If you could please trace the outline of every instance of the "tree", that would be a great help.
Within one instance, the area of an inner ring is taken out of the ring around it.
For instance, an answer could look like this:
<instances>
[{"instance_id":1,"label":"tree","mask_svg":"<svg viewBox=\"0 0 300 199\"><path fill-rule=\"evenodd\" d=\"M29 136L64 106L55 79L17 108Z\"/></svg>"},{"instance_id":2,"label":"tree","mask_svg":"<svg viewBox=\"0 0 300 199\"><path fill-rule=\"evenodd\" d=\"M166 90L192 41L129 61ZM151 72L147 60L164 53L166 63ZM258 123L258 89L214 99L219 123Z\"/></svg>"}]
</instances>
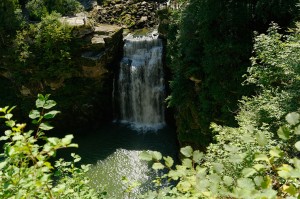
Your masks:
<instances>
[{"instance_id":1,"label":"tree","mask_svg":"<svg viewBox=\"0 0 300 199\"><path fill-rule=\"evenodd\" d=\"M170 54L170 67L174 75L171 84L172 91L169 100L170 105L175 107L177 111L176 117L178 129L179 138L183 143L194 144L198 147L207 145L211 140L209 126L212 121L220 124L224 124L233 126L237 125L234 118L238 109L237 102L242 96L251 94L254 91L252 87L242 87L241 85L244 80L242 76L250 65L249 57L251 56L252 48L252 39L254 30L265 31L272 20L278 19L284 29L288 26L296 15L297 9L295 5L297 1L293 0L284 2L279 0L269 1L260 0L258 1L218 1L190 0L182 14L178 30L177 37L170 41L173 50ZM263 8L271 11L267 13L262 11ZM279 20L282 16L285 20Z\"/></svg>"}]
</instances>

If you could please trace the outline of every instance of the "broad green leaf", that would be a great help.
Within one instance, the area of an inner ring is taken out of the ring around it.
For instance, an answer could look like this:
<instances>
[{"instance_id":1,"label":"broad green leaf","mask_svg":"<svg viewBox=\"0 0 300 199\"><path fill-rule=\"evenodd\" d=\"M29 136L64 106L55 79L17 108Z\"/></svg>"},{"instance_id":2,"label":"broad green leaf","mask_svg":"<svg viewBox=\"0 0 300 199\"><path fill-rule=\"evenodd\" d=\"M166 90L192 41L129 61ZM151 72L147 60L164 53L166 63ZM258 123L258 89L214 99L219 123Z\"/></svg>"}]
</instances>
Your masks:
<instances>
[{"instance_id":1,"label":"broad green leaf","mask_svg":"<svg viewBox=\"0 0 300 199\"><path fill-rule=\"evenodd\" d=\"M180 173L175 170L170 170L168 174L167 173L168 177L169 177L173 179L174 180L178 180L179 178L180 177L181 177Z\"/></svg>"},{"instance_id":2,"label":"broad green leaf","mask_svg":"<svg viewBox=\"0 0 300 199\"><path fill-rule=\"evenodd\" d=\"M290 161L295 167L296 168L299 170L300 170L300 159L296 158L294 158L291 160Z\"/></svg>"},{"instance_id":3,"label":"broad green leaf","mask_svg":"<svg viewBox=\"0 0 300 199\"><path fill-rule=\"evenodd\" d=\"M23 138L23 136L21 135L14 135L12 138L13 141L22 140Z\"/></svg>"},{"instance_id":4,"label":"broad green leaf","mask_svg":"<svg viewBox=\"0 0 300 199\"><path fill-rule=\"evenodd\" d=\"M283 153L278 147L276 147L272 148L269 152L269 154L273 157L282 157Z\"/></svg>"},{"instance_id":5,"label":"broad green leaf","mask_svg":"<svg viewBox=\"0 0 300 199\"><path fill-rule=\"evenodd\" d=\"M240 152L239 151L239 147L234 146L230 145L226 145L225 143L224 148L225 150L229 152L236 153Z\"/></svg>"},{"instance_id":6,"label":"broad green leaf","mask_svg":"<svg viewBox=\"0 0 300 199\"><path fill-rule=\"evenodd\" d=\"M237 164L241 163L243 161L243 157L239 154L234 154L229 157L229 161L232 163Z\"/></svg>"},{"instance_id":7,"label":"broad green leaf","mask_svg":"<svg viewBox=\"0 0 300 199\"><path fill-rule=\"evenodd\" d=\"M55 137L50 137L46 139L51 143L51 144L56 145L59 143L59 138Z\"/></svg>"},{"instance_id":8,"label":"broad green leaf","mask_svg":"<svg viewBox=\"0 0 300 199\"><path fill-rule=\"evenodd\" d=\"M224 165L220 163L212 163L213 168L215 172L220 173L222 173L224 170Z\"/></svg>"},{"instance_id":9,"label":"broad green leaf","mask_svg":"<svg viewBox=\"0 0 300 199\"><path fill-rule=\"evenodd\" d=\"M269 159L267 155L263 154L256 154L255 157L255 159L253 160L258 161L265 161L269 163Z\"/></svg>"},{"instance_id":10,"label":"broad green leaf","mask_svg":"<svg viewBox=\"0 0 300 199\"><path fill-rule=\"evenodd\" d=\"M188 168L192 168L192 160L188 158L186 158L182 160L182 165L187 167Z\"/></svg>"},{"instance_id":11,"label":"broad green leaf","mask_svg":"<svg viewBox=\"0 0 300 199\"><path fill-rule=\"evenodd\" d=\"M243 189L250 190L254 190L255 188L255 186L253 182L250 178L239 178L237 181L238 188L239 187Z\"/></svg>"},{"instance_id":12,"label":"broad green leaf","mask_svg":"<svg viewBox=\"0 0 300 199\"><path fill-rule=\"evenodd\" d=\"M8 140L10 138L7 136L1 136L0 139L0 141Z\"/></svg>"},{"instance_id":13,"label":"broad green leaf","mask_svg":"<svg viewBox=\"0 0 300 199\"><path fill-rule=\"evenodd\" d=\"M12 133L12 131L10 130L6 130L4 133L5 135L10 136Z\"/></svg>"},{"instance_id":14,"label":"broad green leaf","mask_svg":"<svg viewBox=\"0 0 300 199\"><path fill-rule=\"evenodd\" d=\"M77 155L73 156L74 160L74 162L78 162L82 159L81 158L80 156L76 154Z\"/></svg>"},{"instance_id":15,"label":"broad green leaf","mask_svg":"<svg viewBox=\"0 0 300 199\"><path fill-rule=\"evenodd\" d=\"M44 105L46 100L45 99L43 95L42 94L38 94L38 97L36 101L36 107L38 108L42 108Z\"/></svg>"},{"instance_id":16,"label":"broad green leaf","mask_svg":"<svg viewBox=\"0 0 300 199\"><path fill-rule=\"evenodd\" d=\"M5 113L5 118L9 120L13 117L13 114L9 113L7 113L6 115Z\"/></svg>"},{"instance_id":17,"label":"broad green leaf","mask_svg":"<svg viewBox=\"0 0 300 199\"><path fill-rule=\"evenodd\" d=\"M285 118L288 123L292 125L295 125L299 123L299 119L300 117L298 113L294 112L287 114Z\"/></svg>"},{"instance_id":18,"label":"broad green leaf","mask_svg":"<svg viewBox=\"0 0 300 199\"><path fill-rule=\"evenodd\" d=\"M7 164L7 162L5 161L1 162L0 163L0 170L2 170Z\"/></svg>"},{"instance_id":19,"label":"broad green leaf","mask_svg":"<svg viewBox=\"0 0 300 199\"><path fill-rule=\"evenodd\" d=\"M277 168L278 172L278 175L283 178L286 179L287 179L291 176L290 172L293 170L293 166L292 168L291 166L287 164L283 164L281 167Z\"/></svg>"},{"instance_id":20,"label":"broad green leaf","mask_svg":"<svg viewBox=\"0 0 300 199\"><path fill-rule=\"evenodd\" d=\"M29 118L34 119L41 117L40 116L40 112L37 110L32 110L31 112L30 110L29 117Z\"/></svg>"},{"instance_id":21,"label":"broad green leaf","mask_svg":"<svg viewBox=\"0 0 300 199\"><path fill-rule=\"evenodd\" d=\"M248 143L255 142L255 140L252 134L248 133L246 133L240 138L242 139L244 143Z\"/></svg>"},{"instance_id":22,"label":"broad green leaf","mask_svg":"<svg viewBox=\"0 0 300 199\"><path fill-rule=\"evenodd\" d=\"M204 156L204 154L198 150L197 150L193 152L193 161L197 163L200 163L201 159L202 160Z\"/></svg>"},{"instance_id":23,"label":"broad green leaf","mask_svg":"<svg viewBox=\"0 0 300 199\"><path fill-rule=\"evenodd\" d=\"M155 170L159 170L164 169L164 165L163 165L160 163L154 163L152 166L153 169Z\"/></svg>"},{"instance_id":24,"label":"broad green leaf","mask_svg":"<svg viewBox=\"0 0 300 199\"><path fill-rule=\"evenodd\" d=\"M294 134L299 135L300 135L300 125L298 125L294 130Z\"/></svg>"},{"instance_id":25,"label":"broad green leaf","mask_svg":"<svg viewBox=\"0 0 300 199\"><path fill-rule=\"evenodd\" d=\"M53 100L47 100L43 106L44 109L49 109L55 106L56 104L57 103Z\"/></svg>"},{"instance_id":26,"label":"broad green leaf","mask_svg":"<svg viewBox=\"0 0 300 199\"><path fill-rule=\"evenodd\" d=\"M69 134L70 135L66 135L63 139L62 137L62 144L64 145L68 145L73 141L71 140L75 137L73 135Z\"/></svg>"},{"instance_id":27,"label":"broad green leaf","mask_svg":"<svg viewBox=\"0 0 300 199\"><path fill-rule=\"evenodd\" d=\"M186 157L191 157L193 153L193 150L191 146L187 146L185 147L180 149L180 152Z\"/></svg>"},{"instance_id":28,"label":"broad green leaf","mask_svg":"<svg viewBox=\"0 0 300 199\"><path fill-rule=\"evenodd\" d=\"M255 174L256 173L258 172L254 169L252 168L244 168L242 171L242 175L247 178Z\"/></svg>"},{"instance_id":29,"label":"broad green leaf","mask_svg":"<svg viewBox=\"0 0 300 199\"><path fill-rule=\"evenodd\" d=\"M207 179L203 178L205 179L200 179L199 183L196 184L196 189L200 191L200 192L204 192L207 191L207 187L211 184L210 183Z\"/></svg>"},{"instance_id":30,"label":"broad green leaf","mask_svg":"<svg viewBox=\"0 0 300 199\"><path fill-rule=\"evenodd\" d=\"M190 183L186 181L181 181L176 185L178 186L176 186L178 190L182 192L185 192L190 191L188 190L192 187Z\"/></svg>"},{"instance_id":31,"label":"broad green leaf","mask_svg":"<svg viewBox=\"0 0 300 199\"><path fill-rule=\"evenodd\" d=\"M47 168L52 169L53 169L53 167L50 162L44 162L44 164Z\"/></svg>"},{"instance_id":32,"label":"broad green leaf","mask_svg":"<svg viewBox=\"0 0 300 199\"><path fill-rule=\"evenodd\" d=\"M67 146L70 147L78 148L78 144L72 143Z\"/></svg>"},{"instance_id":33,"label":"broad green leaf","mask_svg":"<svg viewBox=\"0 0 300 199\"><path fill-rule=\"evenodd\" d=\"M174 160L169 156L163 158L165 161L165 165L170 168L173 166L174 162Z\"/></svg>"},{"instance_id":34,"label":"broad green leaf","mask_svg":"<svg viewBox=\"0 0 300 199\"><path fill-rule=\"evenodd\" d=\"M7 121L5 121L6 126L10 127L11 128L15 126L15 121L11 120Z\"/></svg>"},{"instance_id":35,"label":"broad green leaf","mask_svg":"<svg viewBox=\"0 0 300 199\"><path fill-rule=\"evenodd\" d=\"M60 114L60 111L56 111L54 110L49 112L45 114L44 113L44 118L47 119L51 119L55 117L59 112Z\"/></svg>"},{"instance_id":36,"label":"broad green leaf","mask_svg":"<svg viewBox=\"0 0 300 199\"><path fill-rule=\"evenodd\" d=\"M277 195L277 191L274 190L270 188L266 189L263 189L261 195L260 193L260 198L265 199L269 199L278 198L276 197Z\"/></svg>"},{"instance_id":37,"label":"broad green leaf","mask_svg":"<svg viewBox=\"0 0 300 199\"><path fill-rule=\"evenodd\" d=\"M295 143L295 147L299 152L300 150L300 141L299 141Z\"/></svg>"},{"instance_id":38,"label":"broad green leaf","mask_svg":"<svg viewBox=\"0 0 300 199\"><path fill-rule=\"evenodd\" d=\"M6 113L8 108L10 107L8 106L7 106L3 108L0 108L0 112L5 113Z\"/></svg>"},{"instance_id":39,"label":"broad green leaf","mask_svg":"<svg viewBox=\"0 0 300 199\"><path fill-rule=\"evenodd\" d=\"M227 186L231 186L233 183L233 178L229 176L224 176L223 179L224 184Z\"/></svg>"},{"instance_id":40,"label":"broad green leaf","mask_svg":"<svg viewBox=\"0 0 300 199\"><path fill-rule=\"evenodd\" d=\"M152 151L152 157L153 159L158 161L162 159L162 154L161 153L156 151Z\"/></svg>"},{"instance_id":41,"label":"broad green leaf","mask_svg":"<svg viewBox=\"0 0 300 199\"><path fill-rule=\"evenodd\" d=\"M262 164L256 164L252 167L258 171L262 170L262 169L266 168L266 166Z\"/></svg>"},{"instance_id":42,"label":"broad green leaf","mask_svg":"<svg viewBox=\"0 0 300 199\"><path fill-rule=\"evenodd\" d=\"M47 123L41 123L39 127L40 129L45 130L50 130L54 128L54 127L51 126Z\"/></svg>"},{"instance_id":43,"label":"broad green leaf","mask_svg":"<svg viewBox=\"0 0 300 199\"><path fill-rule=\"evenodd\" d=\"M208 174L208 178L210 182L217 185L221 182L221 178L218 174L214 173L213 173L209 175Z\"/></svg>"},{"instance_id":44,"label":"broad green leaf","mask_svg":"<svg viewBox=\"0 0 300 199\"><path fill-rule=\"evenodd\" d=\"M256 186L261 187L262 182L263 184L264 178L261 176L256 176L254 179L254 181L256 185Z\"/></svg>"},{"instance_id":45,"label":"broad green leaf","mask_svg":"<svg viewBox=\"0 0 300 199\"><path fill-rule=\"evenodd\" d=\"M50 145L52 144L46 143L43 147L43 151L44 151L48 152L52 150L54 148ZM48 141L52 143L55 143L55 140L51 138L48 138Z\"/></svg>"},{"instance_id":46,"label":"broad green leaf","mask_svg":"<svg viewBox=\"0 0 300 199\"><path fill-rule=\"evenodd\" d=\"M139 155L139 157L141 160L150 161L152 160L152 154L150 154L150 153L146 151L142 151Z\"/></svg>"},{"instance_id":47,"label":"broad green leaf","mask_svg":"<svg viewBox=\"0 0 300 199\"><path fill-rule=\"evenodd\" d=\"M283 187L283 191L290 194L290 195L295 196L297 193L297 188L292 184L291 183L288 187L288 185L284 185Z\"/></svg>"},{"instance_id":48,"label":"broad green leaf","mask_svg":"<svg viewBox=\"0 0 300 199\"><path fill-rule=\"evenodd\" d=\"M260 146L265 146L267 143L268 142L266 137L264 133L260 131L261 132L257 132L256 137L257 141Z\"/></svg>"},{"instance_id":49,"label":"broad green leaf","mask_svg":"<svg viewBox=\"0 0 300 199\"><path fill-rule=\"evenodd\" d=\"M300 178L300 170L298 169L294 169L290 171L290 174L291 178L297 179L295 178Z\"/></svg>"},{"instance_id":50,"label":"broad green leaf","mask_svg":"<svg viewBox=\"0 0 300 199\"><path fill-rule=\"evenodd\" d=\"M280 138L284 140L288 140L290 137L290 130L285 126L283 126L279 128L277 132L277 133L279 137Z\"/></svg>"},{"instance_id":51,"label":"broad green leaf","mask_svg":"<svg viewBox=\"0 0 300 199\"><path fill-rule=\"evenodd\" d=\"M264 189L266 189L272 187L272 180L269 175L268 175L264 177L264 181L261 183L261 187Z\"/></svg>"}]
</instances>

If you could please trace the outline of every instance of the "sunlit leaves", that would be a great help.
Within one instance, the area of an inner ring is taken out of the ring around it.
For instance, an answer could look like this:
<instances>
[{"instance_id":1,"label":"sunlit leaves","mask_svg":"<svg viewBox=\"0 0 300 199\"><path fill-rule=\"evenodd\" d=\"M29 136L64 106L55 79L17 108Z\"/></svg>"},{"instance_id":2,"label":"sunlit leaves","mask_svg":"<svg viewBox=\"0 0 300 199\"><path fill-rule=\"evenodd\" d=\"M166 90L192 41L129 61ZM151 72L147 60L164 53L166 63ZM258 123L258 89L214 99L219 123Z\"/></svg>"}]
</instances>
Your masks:
<instances>
[{"instance_id":1,"label":"sunlit leaves","mask_svg":"<svg viewBox=\"0 0 300 199\"><path fill-rule=\"evenodd\" d=\"M41 116L39 111L37 110L32 110L31 112L30 110L29 117L29 118L34 119L39 118Z\"/></svg>"},{"instance_id":2,"label":"sunlit leaves","mask_svg":"<svg viewBox=\"0 0 300 199\"><path fill-rule=\"evenodd\" d=\"M300 117L298 113L294 112L287 114L285 118L288 123L292 125L295 125L299 123L299 119Z\"/></svg>"},{"instance_id":3,"label":"sunlit leaves","mask_svg":"<svg viewBox=\"0 0 300 199\"><path fill-rule=\"evenodd\" d=\"M276 157L279 158L283 156L283 153L279 148L275 147L273 148L269 151L269 153L272 157Z\"/></svg>"},{"instance_id":4,"label":"sunlit leaves","mask_svg":"<svg viewBox=\"0 0 300 199\"><path fill-rule=\"evenodd\" d=\"M162 158L166 161L165 162L166 166L170 168L173 166L174 162L174 160L169 156L165 157Z\"/></svg>"},{"instance_id":5,"label":"sunlit leaves","mask_svg":"<svg viewBox=\"0 0 300 199\"><path fill-rule=\"evenodd\" d=\"M284 140L288 140L290 137L290 130L285 126L283 126L279 128L277 132L278 136L282 139Z\"/></svg>"},{"instance_id":6,"label":"sunlit leaves","mask_svg":"<svg viewBox=\"0 0 300 199\"><path fill-rule=\"evenodd\" d=\"M264 161L268 163L269 163L269 159L267 155L263 154L256 154L255 157L255 159L253 160L258 161Z\"/></svg>"},{"instance_id":7,"label":"sunlit leaves","mask_svg":"<svg viewBox=\"0 0 300 199\"><path fill-rule=\"evenodd\" d=\"M152 154L146 151L142 151L139 155L139 157L141 160L150 161L152 160Z\"/></svg>"},{"instance_id":8,"label":"sunlit leaves","mask_svg":"<svg viewBox=\"0 0 300 199\"><path fill-rule=\"evenodd\" d=\"M153 159L158 161L162 159L162 154L161 153L156 151L152 151L151 154L152 152L152 157Z\"/></svg>"},{"instance_id":9,"label":"sunlit leaves","mask_svg":"<svg viewBox=\"0 0 300 199\"><path fill-rule=\"evenodd\" d=\"M257 141L259 145L264 146L266 145L268 141L264 133L265 132L261 132L261 131L257 133L256 136Z\"/></svg>"},{"instance_id":10,"label":"sunlit leaves","mask_svg":"<svg viewBox=\"0 0 300 199\"><path fill-rule=\"evenodd\" d=\"M41 130L45 130L45 131L53 129L53 127L47 123L41 123L39 127Z\"/></svg>"},{"instance_id":11,"label":"sunlit leaves","mask_svg":"<svg viewBox=\"0 0 300 199\"><path fill-rule=\"evenodd\" d=\"M193 152L193 156L192 157L194 158L192 158L194 162L199 163L201 163L199 162L203 159L204 155L203 153L198 150L196 150Z\"/></svg>"},{"instance_id":12,"label":"sunlit leaves","mask_svg":"<svg viewBox=\"0 0 300 199\"><path fill-rule=\"evenodd\" d=\"M164 165L160 163L154 163L152 166L153 169L155 170L159 170L164 169Z\"/></svg>"},{"instance_id":13,"label":"sunlit leaves","mask_svg":"<svg viewBox=\"0 0 300 199\"><path fill-rule=\"evenodd\" d=\"M252 168L244 168L242 171L242 175L247 178L255 174L256 173L258 172L254 169Z\"/></svg>"},{"instance_id":14,"label":"sunlit leaves","mask_svg":"<svg viewBox=\"0 0 300 199\"><path fill-rule=\"evenodd\" d=\"M299 141L295 143L295 147L299 152L300 150L300 141Z\"/></svg>"},{"instance_id":15,"label":"sunlit leaves","mask_svg":"<svg viewBox=\"0 0 300 199\"><path fill-rule=\"evenodd\" d=\"M186 157L191 157L193 153L193 150L191 146L187 146L185 147L180 149L180 152Z\"/></svg>"},{"instance_id":16,"label":"sunlit leaves","mask_svg":"<svg viewBox=\"0 0 300 199\"><path fill-rule=\"evenodd\" d=\"M228 176L224 176L223 179L224 184L227 186L231 186L232 185L234 181L232 177Z\"/></svg>"},{"instance_id":17,"label":"sunlit leaves","mask_svg":"<svg viewBox=\"0 0 300 199\"><path fill-rule=\"evenodd\" d=\"M19 124L12 120L12 114L7 112L13 110L8 107L0 108L0 110L4 115L11 114L7 117L2 117L10 128L4 132L5 136L1 136L0 140L5 140L3 147L5 152L0 154L0 184L3 185L0 191L0 198L21 198L25 195L30 198L34 197L41 198L48 198L50 194L54 198L82 198L103 198L87 185L88 181L85 175L89 167L76 168L75 163L81 159L77 154L70 154L73 158L73 162L67 162L61 159L55 162L54 167L51 163L58 149L70 147L78 147L77 144L72 143L73 135L67 135L63 138L51 137L46 137L44 132L53 128L49 123L42 121L45 119L52 119L59 111L52 110L44 114L44 110L52 108L57 103L48 99L50 95L44 95L39 94L36 103L37 109L30 112L29 117L35 121L36 129L27 131L25 130L26 124L23 123ZM55 174L55 183L53 183L53 178Z\"/></svg>"},{"instance_id":18,"label":"sunlit leaves","mask_svg":"<svg viewBox=\"0 0 300 199\"><path fill-rule=\"evenodd\" d=\"M53 119L59 112L60 114L60 111L56 111L55 110L48 112L44 114L44 118L47 119Z\"/></svg>"}]
</instances>

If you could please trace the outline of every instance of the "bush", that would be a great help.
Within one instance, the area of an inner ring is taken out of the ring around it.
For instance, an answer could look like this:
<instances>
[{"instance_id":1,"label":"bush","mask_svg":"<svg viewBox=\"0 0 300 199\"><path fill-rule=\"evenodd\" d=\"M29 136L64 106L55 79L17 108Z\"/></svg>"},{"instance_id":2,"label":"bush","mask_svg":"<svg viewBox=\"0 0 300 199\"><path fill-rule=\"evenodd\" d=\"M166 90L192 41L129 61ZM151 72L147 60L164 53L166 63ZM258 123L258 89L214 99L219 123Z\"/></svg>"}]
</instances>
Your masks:
<instances>
[{"instance_id":1,"label":"bush","mask_svg":"<svg viewBox=\"0 0 300 199\"><path fill-rule=\"evenodd\" d=\"M26 124L22 123L17 123L13 118L12 111L14 107L10 108L8 107L0 108L1 118L5 120L5 124L8 128L1 137L0 140L5 141L3 151L0 155L0 197L3 198L96 198L103 198L105 193L98 193L87 185L89 181L85 175L90 165L81 165L81 167L76 167L75 163L81 160L77 154L71 154L73 161L69 162L60 159L54 162L53 158L55 157L57 150L64 148L77 147L77 144L72 143L73 135L67 135L63 138L49 137L44 133L54 128L49 124L49 120L54 118L60 111L50 110L56 105L55 101L49 99L49 95L42 96L40 93L36 102L36 109L31 111L29 116L32 120L32 123L37 126L35 130L26 130Z\"/></svg>"}]
</instances>

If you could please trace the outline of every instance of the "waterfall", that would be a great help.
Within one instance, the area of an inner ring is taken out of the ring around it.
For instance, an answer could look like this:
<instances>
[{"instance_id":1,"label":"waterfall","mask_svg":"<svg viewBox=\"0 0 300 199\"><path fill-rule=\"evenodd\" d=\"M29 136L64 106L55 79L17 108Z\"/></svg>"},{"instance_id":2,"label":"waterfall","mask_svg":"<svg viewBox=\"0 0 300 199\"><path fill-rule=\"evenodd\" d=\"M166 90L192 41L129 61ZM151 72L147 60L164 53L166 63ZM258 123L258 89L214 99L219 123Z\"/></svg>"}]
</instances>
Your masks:
<instances>
[{"instance_id":1,"label":"waterfall","mask_svg":"<svg viewBox=\"0 0 300 199\"><path fill-rule=\"evenodd\" d=\"M154 34L150 34L152 35L135 37L131 35L125 36L124 55L120 65L120 71L118 81L118 97L120 110L119 113L119 120L125 123L129 123L134 127L140 129L157 129L165 125L164 116L164 108L163 104L164 98L164 80L163 76L162 53L163 48L161 39L160 39Z\"/></svg>"}]
</instances>

